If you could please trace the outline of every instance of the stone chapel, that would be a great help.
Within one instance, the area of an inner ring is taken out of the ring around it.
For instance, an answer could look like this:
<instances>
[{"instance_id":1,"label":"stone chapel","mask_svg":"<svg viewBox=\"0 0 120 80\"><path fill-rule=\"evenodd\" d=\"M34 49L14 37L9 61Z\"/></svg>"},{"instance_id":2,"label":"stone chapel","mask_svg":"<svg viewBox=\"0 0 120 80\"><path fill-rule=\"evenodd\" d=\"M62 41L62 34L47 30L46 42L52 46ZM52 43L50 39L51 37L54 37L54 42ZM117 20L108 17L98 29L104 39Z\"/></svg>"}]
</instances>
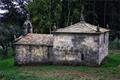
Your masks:
<instances>
[{"instance_id":1,"label":"stone chapel","mask_svg":"<svg viewBox=\"0 0 120 80\"><path fill-rule=\"evenodd\" d=\"M92 25L88 23L83 20L77 23L64 28L57 29L57 30L52 33L54 34L38 34L32 33L32 25L29 20L30 19L27 19L24 25L24 31L25 35L24 35L18 40L14 43L15 49L15 64L22 65L31 64L35 64L35 63L39 64L43 63L45 64L49 63L53 64L78 65L96 66L100 65L105 58L108 54L109 33L109 30L98 26Z\"/></svg>"}]
</instances>

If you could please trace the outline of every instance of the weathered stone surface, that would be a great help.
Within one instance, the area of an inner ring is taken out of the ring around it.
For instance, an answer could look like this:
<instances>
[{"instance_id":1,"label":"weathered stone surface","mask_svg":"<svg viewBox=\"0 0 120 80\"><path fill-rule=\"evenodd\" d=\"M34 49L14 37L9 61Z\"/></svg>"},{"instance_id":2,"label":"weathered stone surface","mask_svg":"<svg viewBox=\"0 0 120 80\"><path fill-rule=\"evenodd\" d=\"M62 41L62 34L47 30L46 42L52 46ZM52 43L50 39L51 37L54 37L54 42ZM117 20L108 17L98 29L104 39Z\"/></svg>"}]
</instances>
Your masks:
<instances>
[{"instance_id":1,"label":"weathered stone surface","mask_svg":"<svg viewBox=\"0 0 120 80\"><path fill-rule=\"evenodd\" d=\"M15 45L16 49L15 47L15 63L18 64L23 64L38 63L45 63L49 62L49 60L50 56L47 54L52 54L53 52L52 53L52 48L47 46L40 46L36 45L38 46L32 45Z\"/></svg>"},{"instance_id":2,"label":"weathered stone surface","mask_svg":"<svg viewBox=\"0 0 120 80\"><path fill-rule=\"evenodd\" d=\"M58 29L55 33L54 35L55 37L53 45L53 55L54 63L58 63L62 62L60 63L72 62L72 64L79 64L93 66L100 65L103 59L107 56L108 52L108 44L109 40L108 42L109 36L109 30L104 28L98 27L85 22L79 22L79 23L69 26L65 28ZM99 32L98 30L99 28Z\"/></svg>"},{"instance_id":3,"label":"weathered stone surface","mask_svg":"<svg viewBox=\"0 0 120 80\"><path fill-rule=\"evenodd\" d=\"M107 56L108 52L108 44L109 40L108 42L109 37L108 39L109 34L107 33L103 34L93 34L95 35L89 34L56 34L55 37L53 45L54 45L53 47L54 57L53 55L54 63L64 62L68 62L70 61L80 64L93 66L100 65L103 59ZM105 40L105 44L104 42ZM72 64L74 64L73 62Z\"/></svg>"},{"instance_id":4,"label":"weathered stone surface","mask_svg":"<svg viewBox=\"0 0 120 80\"><path fill-rule=\"evenodd\" d=\"M71 64L86 65L93 66L100 65L103 59L107 56L108 52L108 38L109 34L107 33L103 34L99 34L101 35L95 34L97 35L85 34L58 34L54 35L54 40L53 47L51 46L34 45L30 45L24 44L26 45L20 44L16 44L15 53L16 53L15 58L15 62L19 64L36 63L42 63L51 62L55 64Z\"/></svg>"},{"instance_id":5,"label":"weathered stone surface","mask_svg":"<svg viewBox=\"0 0 120 80\"><path fill-rule=\"evenodd\" d=\"M66 28L57 30L55 34L54 35L38 34L28 34L21 39L17 42L15 44L15 63L20 64L40 63L47 63L49 62L55 64L64 64L77 65L81 65L96 66L100 65L104 58L108 55L108 51L109 33L107 29L101 28L100 27L100 32L95 32L97 31L96 28L98 27L85 23L85 22L83 23L78 23L74 25L70 26Z\"/></svg>"},{"instance_id":6,"label":"weathered stone surface","mask_svg":"<svg viewBox=\"0 0 120 80\"><path fill-rule=\"evenodd\" d=\"M99 37L99 62L100 62L108 55L108 51L109 37L109 33L103 33L105 34L101 34Z\"/></svg>"},{"instance_id":7,"label":"weathered stone surface","mask_svg":"<svg viewBox=\"0 0 120 80\"><path fill-rule=\"evenodd\" d=\"M43 34L34 34L30 33L25 36L22 36L19 41L18 41L13 44L27 45L42 45L49 46L53 46L53 42L54 38L53 35Z\"/></svg>"}]
</instances>

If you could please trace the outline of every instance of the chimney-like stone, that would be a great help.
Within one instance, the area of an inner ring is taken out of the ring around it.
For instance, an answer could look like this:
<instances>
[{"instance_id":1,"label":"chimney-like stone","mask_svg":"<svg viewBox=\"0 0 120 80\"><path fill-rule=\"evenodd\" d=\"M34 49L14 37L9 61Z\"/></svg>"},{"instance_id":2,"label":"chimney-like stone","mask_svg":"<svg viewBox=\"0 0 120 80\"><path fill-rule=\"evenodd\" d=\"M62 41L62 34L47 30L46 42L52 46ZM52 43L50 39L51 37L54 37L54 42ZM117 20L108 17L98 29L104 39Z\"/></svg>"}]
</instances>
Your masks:
<instances>
[{"instance_id":1,"label":"chimney-like stone","mask_svg":"<svg viewBox=\"0 0 120 80\"><path fill-rule=\"evenodd\" d=\"M33 27L31 21L30 23L30 18L29 14L27 14L27 18L25 22L24 21L23 30L24 28L23 32L25 32L23 34L25 35L29 33L33 33Z\"/></svg>"},{"instance_id":2,"label":"chimney-like stone","mask_svg":"<svg viewBox=\"0 0 120 80\"><path fill-rule=\"evenodd\" d=\"M97 29L96 33L97 32L100 32L100 28L98 24Z\"/></svg>"}]
</instances>

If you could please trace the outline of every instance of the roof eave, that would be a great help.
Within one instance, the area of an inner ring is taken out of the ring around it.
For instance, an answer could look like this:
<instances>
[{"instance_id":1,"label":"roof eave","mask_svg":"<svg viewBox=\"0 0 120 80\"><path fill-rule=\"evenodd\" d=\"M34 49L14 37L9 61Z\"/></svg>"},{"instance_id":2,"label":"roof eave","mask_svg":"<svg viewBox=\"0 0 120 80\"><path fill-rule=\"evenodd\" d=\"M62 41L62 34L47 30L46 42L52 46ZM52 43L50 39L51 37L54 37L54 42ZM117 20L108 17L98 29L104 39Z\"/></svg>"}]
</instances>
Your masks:
<instances>
[{"instance_id":1,"label":"roof eave","mask_svg":"<svg viewBox=\"0 0 120 80\"><path fill-rule=\"evenodd\" d=\"M95 32L91 33L87 32L51 32L54 34L62 34L60 33L65 34L100 34L105 33L110 31L106 31L104 32Z\"/></svg>"},{"instance_id":2,"label":"roof eave","mask_svg":"<svg viewBox=\"0 0 120 80\"><path fill-rule=\"evenodd\" d=\"M54 46L51 44L34 44L26 43L28 44L20 43L14 43L14 45L25 45L38 46Z\"/></svg>"}]
</instances>

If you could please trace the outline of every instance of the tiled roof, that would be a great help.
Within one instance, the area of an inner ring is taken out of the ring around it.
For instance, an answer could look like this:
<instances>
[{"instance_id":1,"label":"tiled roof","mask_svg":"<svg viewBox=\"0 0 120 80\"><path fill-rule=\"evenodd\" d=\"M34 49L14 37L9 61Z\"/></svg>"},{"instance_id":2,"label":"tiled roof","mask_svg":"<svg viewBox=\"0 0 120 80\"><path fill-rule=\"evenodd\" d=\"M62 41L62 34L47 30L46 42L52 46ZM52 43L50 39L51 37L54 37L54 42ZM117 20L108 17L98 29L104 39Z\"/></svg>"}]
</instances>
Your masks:
<instances>
[{"instance_id":1,"label":"tiled roof","mask_svg":"<svg viewBox=\"0 0 120 80\"><path fill-rule=\"evenodd\" d=\"M27 34L27 35L20 38L21 39L14 43L15 44L23 44L26 45L24 44L33 45L43 45L52 46L53 44L53 38L54 40L53 35L43 34L34 34L31 33Z\"/></svg>"},{"instance_id":2,"label":"tiled roof","mask_svg":"<svg viewBox=\"0 0 120 80\"><path fill-rule=\"evenodd\" d=\"M55 33L101 33L109 31L108 29L103 28L99 27L100 31L101 32L97 32L97 26L89 24L90 23L83 22L79 22L79 23L69 26L65 28L58 29Z\"/></svg>"}]
</instances>

